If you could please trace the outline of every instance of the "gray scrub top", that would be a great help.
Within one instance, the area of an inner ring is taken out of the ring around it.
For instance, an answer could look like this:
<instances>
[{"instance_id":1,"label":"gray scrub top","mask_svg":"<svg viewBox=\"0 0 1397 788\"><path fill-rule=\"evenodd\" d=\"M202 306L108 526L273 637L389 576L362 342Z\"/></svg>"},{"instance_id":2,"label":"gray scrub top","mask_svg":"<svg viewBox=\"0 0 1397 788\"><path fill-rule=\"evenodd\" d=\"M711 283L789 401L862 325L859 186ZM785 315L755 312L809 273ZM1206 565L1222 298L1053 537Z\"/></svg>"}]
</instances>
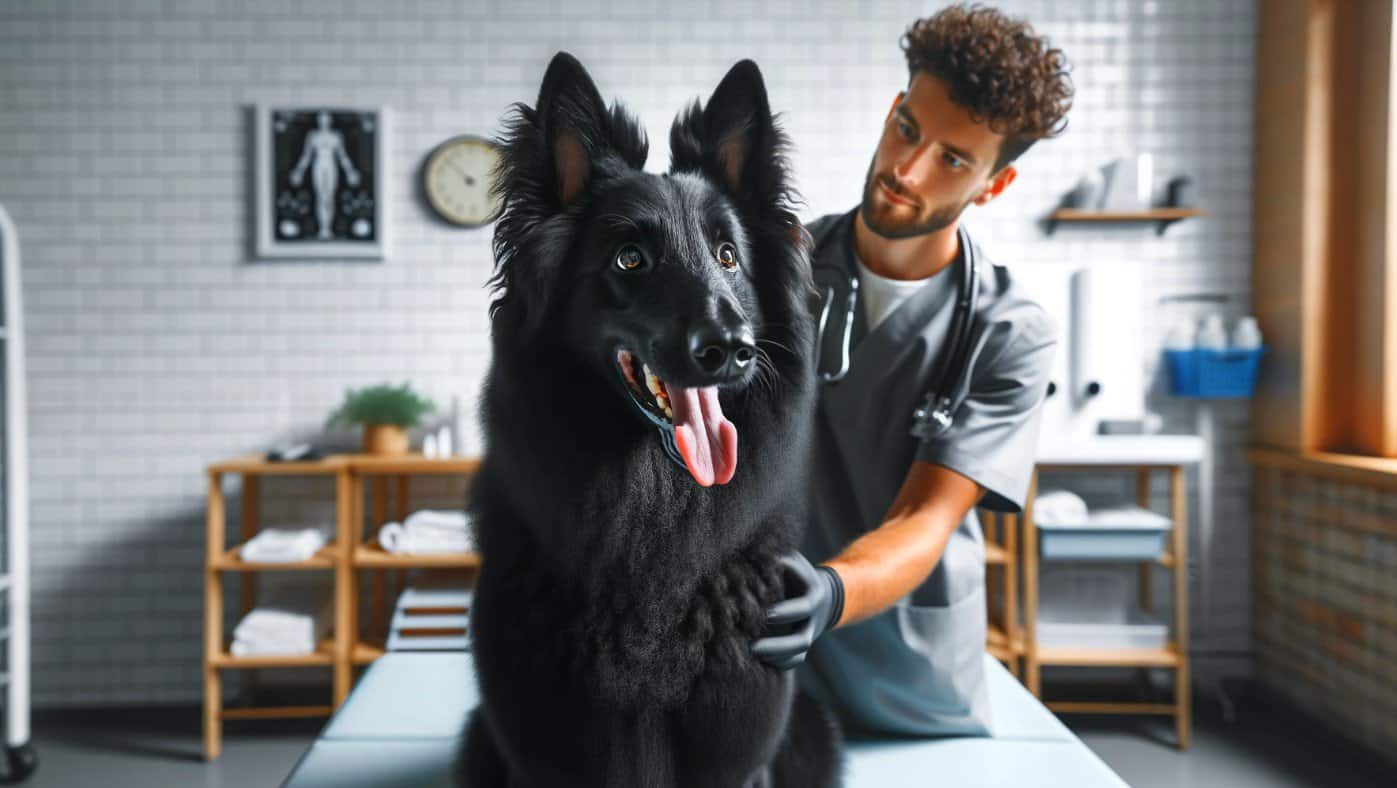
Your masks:
<instances>
[{"instance_id":1,"label":"gray scrub top","mask_svg":"<svg viewBox=\"0 0 1397 788\"><path fill-rule=\"evenodd\" d=\"M910 434L913 412L936 382L930 380L943 350L965 261L963 252L869 332L861 303L855 309L848 374L838 382L820 384L810 491L811 515L803 550L812 563L831 559L857 538L880 525L915 459L943 465L987 488L981 507L1006 512L1021 511L1034 463L1041 413L1056 343L1056 327L1046 312L976 246L981 289L972 322L971 370L955 393L953 425L941 435L924 441ZM802 686L838 710L847 724L873 731L917 735L988 735L991 727L983 661L987 627L983 533L973 508L950 537L941 561L925 582L888 610L869 619L828 632L818 639L797 672ZM807 227L817 241L818 264L837 265L856 275L852 230L856 211L822 217Z\"/></svg>"}]
</instances>

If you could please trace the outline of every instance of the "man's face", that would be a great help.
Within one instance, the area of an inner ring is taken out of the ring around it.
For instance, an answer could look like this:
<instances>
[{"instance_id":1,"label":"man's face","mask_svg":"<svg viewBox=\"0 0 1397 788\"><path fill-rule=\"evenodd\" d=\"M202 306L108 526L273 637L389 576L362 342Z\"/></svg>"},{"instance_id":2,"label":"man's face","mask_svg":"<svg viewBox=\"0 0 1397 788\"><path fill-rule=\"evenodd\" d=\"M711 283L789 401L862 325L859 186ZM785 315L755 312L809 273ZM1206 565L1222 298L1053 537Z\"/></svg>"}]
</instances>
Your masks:
<instances>
[{"instance_id":1,"label":"man's face","mask_svg":"<svg viewBox=\"0 0 1397 788\"><path fill-rule=\"evenodd\" d=\"M1013 166L1006 166L998 173L990 173L1004 136L971 119L969 112L951 101L945 81L923 72L916 72L907 91L900 93L885 121L882 135L866 176L861 209L864 221L875 233L886 238L903 238L938 231L952 224L971 201L987 202L1014 178Z\"/></svg>"}]
</instances>

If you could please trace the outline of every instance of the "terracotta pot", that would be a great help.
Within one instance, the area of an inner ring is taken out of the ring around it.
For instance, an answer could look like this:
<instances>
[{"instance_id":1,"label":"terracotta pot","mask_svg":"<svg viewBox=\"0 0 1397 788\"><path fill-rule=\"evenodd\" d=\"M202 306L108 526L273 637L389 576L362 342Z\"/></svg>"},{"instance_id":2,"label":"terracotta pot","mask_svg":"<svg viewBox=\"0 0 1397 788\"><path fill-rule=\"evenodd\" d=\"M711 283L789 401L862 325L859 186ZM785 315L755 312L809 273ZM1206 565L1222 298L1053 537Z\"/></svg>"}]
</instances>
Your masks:
<instances>
[{"instance_id":1,"label":"terracotta pot","mask_svg":"<svg viewBox=\"0 0 1397 788\"><path fill-rule=\"evenodd\" d=\"M409 443L407 431L400 426L388 424L371 424L364 426L363 439L363 449L365 453L379 455L401 455L408 453Z\"/></svg>"}]
</instances>

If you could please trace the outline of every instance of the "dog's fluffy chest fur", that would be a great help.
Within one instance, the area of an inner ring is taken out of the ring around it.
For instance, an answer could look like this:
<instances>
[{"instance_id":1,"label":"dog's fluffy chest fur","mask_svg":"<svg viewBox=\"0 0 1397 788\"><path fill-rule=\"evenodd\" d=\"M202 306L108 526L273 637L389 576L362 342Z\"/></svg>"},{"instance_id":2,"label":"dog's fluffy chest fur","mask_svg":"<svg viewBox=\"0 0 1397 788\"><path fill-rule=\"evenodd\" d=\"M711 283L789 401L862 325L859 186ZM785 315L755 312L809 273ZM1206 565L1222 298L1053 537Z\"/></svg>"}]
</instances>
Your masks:
<instances>
[{"instance_id":1,"label":"dog's fluffy chest fur","mask_svg":"<svg viewBox=\"0 0 1397 788\"><path fill-rule=\"evenodd\" d=\"M602 702L670 708L686 701L698 681L722 682L729 696L737 696L739 684L771 672L759 665L750 652L750 644L765 631L765 608L779 598L779 565L764 551L755 549L732 558L692 588L683 587L678 576L622 580L596 599L598 604L582 614L577 668L594 679Z\"/></svg>"}]
</instances>

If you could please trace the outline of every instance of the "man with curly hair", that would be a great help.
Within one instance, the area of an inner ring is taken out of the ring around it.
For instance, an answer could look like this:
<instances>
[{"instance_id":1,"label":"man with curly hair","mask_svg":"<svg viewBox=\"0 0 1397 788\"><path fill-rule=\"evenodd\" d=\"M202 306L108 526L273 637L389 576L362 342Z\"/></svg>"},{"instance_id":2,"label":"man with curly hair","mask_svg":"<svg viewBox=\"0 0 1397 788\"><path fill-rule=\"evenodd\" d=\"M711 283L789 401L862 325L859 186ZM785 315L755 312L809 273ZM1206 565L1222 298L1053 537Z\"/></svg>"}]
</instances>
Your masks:
<instances>
[{"instance_id":1,"label":"man with curly hair","mask_svg":"<svg viewBox=\"0 0 1397 788\"><path fill-rule=\"evenodd\" d=\"M959 5L914 22L900 41L909 67L909 84L894 98L866 176L860 205L846 213L822 217L808 227L815 242L814 265L835 269L846 283L843 296L829 290L820 369L834 371L821 388L811 488L812 518L803 551L785 558L798 594L771 607L767 619L779 627L753 645L756 656L781 669L802 663L801 684L834 706L851 728L906 734L988 734L989 713L983 668L986 633L983 535L973 507L1018 513L1027 494L1057 329L1002 266L992 264L957 221L968 205L988 205L1016 179L1015 161L1038 140L1061 133L1072 94L1064 57L1025 24L989 7ZM978 296L969 316L969 352L957 369L950 369L950 331L969 252L977 259ZM934 430L910 431L913 410L948 380L951 418ZM839 329L848 297L856 298L851 325Z\"/></svg>"}]
</instances>

